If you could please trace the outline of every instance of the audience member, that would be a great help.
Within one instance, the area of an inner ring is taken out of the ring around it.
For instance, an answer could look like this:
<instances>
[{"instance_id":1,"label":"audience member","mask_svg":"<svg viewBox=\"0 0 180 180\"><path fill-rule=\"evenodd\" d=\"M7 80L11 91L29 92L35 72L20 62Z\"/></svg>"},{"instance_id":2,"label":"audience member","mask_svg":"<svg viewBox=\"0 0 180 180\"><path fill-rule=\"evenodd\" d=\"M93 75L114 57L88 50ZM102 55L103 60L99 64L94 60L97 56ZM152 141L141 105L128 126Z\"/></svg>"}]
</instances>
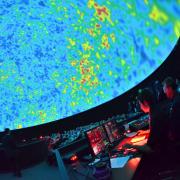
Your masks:
<instances>
[{"instance_id":1,"label":"audience member","mask_svg":"<svg viewBox=\"0 0 180 180\"><path fill-rule=\"evenodd\" d=\"M180 140L180 95L178 91L177 90L177 85L175 80L171 77L167 77L163 82L163 89L165 94L169 101L169 108L170 126L170 138L176 142Z\"/></svg>"},{"instance_id":2,"label":"audience member","mask_svg":"<svg viewBox=\"0 0 180 180\"><path fill-rule=\"evenodd\" d=\"M161 108L161 107L157 105L154 97L152 91L151 93L150 89L146 88L147 89L140 90L138 94L138 97L141 110L146 113L149 113L150 117L150 133L149 138L147 144L146 144L142 146L134 145L130 144L126 144L125 147L134 148L138 149L140 151L148 153L152 152L161 151L165 146L168 140L168 135L167 131L168 121L167 115L165 113Z\"/></svg>"},{"instance_id":3,"label":"audience member","mask_svg":"<svg viewBox=\"0 0 180 180\"><path fill-rule=\"evenodd\" d=\"M168 137L168 117L165 112L160 105L156 103L155 97L150 89L146 88L147 89L140 90L138 94L138 96L140 107L142 111L149 114L150 118L150 129L149 138L146 144L144 145L140 145L126 144L125 143L124 148L133 148L138 150L138 151L143 153L142 159L140 163L138 172L136 175L138 180L139 179L143 179L148 176L148 179L154 179L153 176L158 173L158 171L167 167L167 165L169 169L174 162L170 163L171 158L167 152L167 147L169 142ZM165 162L168 161L168 163Z\"/></svg>"},{"instance_id":4,"label":"audience member","mask_svg":"<svg viewBox=\"0 0 180 180\"><path fill-rule=\"evenodd\" d=\"M9 128L6 128L5 130L5 134L2 138L2 142L5 152L6 155L11 165L12 165L14 176L20 177L22 176L21 173L19 164L18 151L17 146L15 140L11 134L11 132Z\"/></svg>"}]
</instances>

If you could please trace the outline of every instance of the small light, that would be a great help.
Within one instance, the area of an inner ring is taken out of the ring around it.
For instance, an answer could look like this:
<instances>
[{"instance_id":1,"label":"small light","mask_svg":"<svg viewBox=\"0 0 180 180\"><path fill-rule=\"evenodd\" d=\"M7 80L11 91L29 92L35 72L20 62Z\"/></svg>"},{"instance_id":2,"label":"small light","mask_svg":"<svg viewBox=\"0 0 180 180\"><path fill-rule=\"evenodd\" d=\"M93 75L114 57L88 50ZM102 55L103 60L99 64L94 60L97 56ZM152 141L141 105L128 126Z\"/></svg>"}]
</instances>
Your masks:
<instances>
[{"instance_id":1,"label":"small light","mask_svg":"<svg viewBox=\"0 0 180 180\"><path fill-rule=\"evenodd\" d=\"M124 147L120 146L119 145L118 150L122 150L123 148Z\"/></svg>"},{"instance_id":2,"label":"small light","mask_svg":"<svg viewBox=\"0 0 180 180\"><path fill-rule=\"evenodd\" d=\"M130 133L132 131L128 130L127 129L127 133Z\"/></svg>"},{"instance_id":3,"label":"small light","mask_svg":"<svg viewBox=\"0 0 180 180\"><path fill-rule=\"evenodd\" d=\"M43 139L43 136L38 137L41 139Z\"/></svg>"},{"instance_id":4,"label":"small light","mask_svg":"<svg viewBox=\"0 0 180 180\"><path fill-rule=\"evenodd\" d=\"M78 160L78 157L76 155L72 155L74 156L71 156L70 160L73 162Z\"/></svg>"}]
</instances>

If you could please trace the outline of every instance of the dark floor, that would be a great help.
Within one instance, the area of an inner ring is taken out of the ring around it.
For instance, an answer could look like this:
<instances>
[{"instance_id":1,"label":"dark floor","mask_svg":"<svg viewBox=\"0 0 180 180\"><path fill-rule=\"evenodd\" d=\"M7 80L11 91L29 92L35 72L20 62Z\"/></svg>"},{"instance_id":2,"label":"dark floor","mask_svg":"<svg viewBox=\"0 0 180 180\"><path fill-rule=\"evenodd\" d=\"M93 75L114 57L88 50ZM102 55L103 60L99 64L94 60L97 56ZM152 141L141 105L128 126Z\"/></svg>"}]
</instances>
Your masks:
<instances>
[{"instance_id":1,"label":"dark floor","mask_svg":"<svg viewBox=\"0 0 180 180\"><path fill-rule=\"evenodd\" d=\"M4 173L0 174L0 180L13 180L17 179L26 180L60 180L59 174L58 167L54 166L50 166L45 162L43 162L39 164L27 169L23 169L22 172L22 178L14 177L12 173ZM80 168L76 168L68 167L67 170L69 177L70 180L91 180L95 179L92 177L92 171L91 169L87 169L87 167L81 166Z\"/></svg>"},{"instance_id":2,"label":"dark floor","mask_svg":"<svg viewBox=\"0 0 180 180\"><path fill-rule=\"evenodd\" d=\"M39 164L30 168L22 170L22 177L20 178L14 177L12 173L10 173L0 174L0 180L13 180L17 179L28 180L59 180L58 168L56 167L49 166L46 162L43 162Z\"/></svg>"},{"instance_id":3,"label":"dark floor","mask_svg":"<svg viewBox=\"0 0 180 180\"><path fill-rule=\"evenodd\" d=\"M50 166L45 162L43 162L39 164L30 168L22 170L22 177L20 178L15 177L11 174L13 173L8 173L0 174L0 180L14 180L18 179L25 180L60 180L59 171L58 172L58 167L54 166ZM69 180L94 180L93 176L92 175L92 169L82 165L78 165L78 168L67 167L68 177L69 175ZM161 171L166 174L165 175L163 178L163 176L156 179L160 180L159 179L163 180L167 178L169 180L168 178L173 178L173 180L179 180L180 178L180 171L175 173L176 174L174 177L174 173L169 172L163 171L165 172ZM151 176L145 176L144 175L143 180L149 179L154 180L156 180L155 176L152 178L149 177ZM134 179L141 180L140 176L138 176ZM177 167L173 170L179 170L180 168Z\"/></svg>"}]
</instances>

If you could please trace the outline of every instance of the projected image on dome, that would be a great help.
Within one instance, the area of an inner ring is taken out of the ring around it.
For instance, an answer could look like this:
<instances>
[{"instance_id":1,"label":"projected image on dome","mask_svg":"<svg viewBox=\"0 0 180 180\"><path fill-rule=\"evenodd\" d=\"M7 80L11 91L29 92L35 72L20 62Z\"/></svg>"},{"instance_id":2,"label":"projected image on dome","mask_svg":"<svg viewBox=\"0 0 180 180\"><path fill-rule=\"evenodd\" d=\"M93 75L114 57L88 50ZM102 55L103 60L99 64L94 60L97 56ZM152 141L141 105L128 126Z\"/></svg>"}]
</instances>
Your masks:
<instances>
[{"instance_id":1,"label":"projected image on dome","mask_svg":"<svg viewBox=\"0 0 180 180\"><path fill-rule=\"evenodd\" d=\"M110 100L122 94L139 83L157 69L167 57L172 50L180 34L180 0L164 1L155 1L143 0L131 1L123 0L119 1L113 0L17 0L0 0L0 8L0 108L0 132L6 127L15 129L33 126L64 118L84 111L97 106Z\"/></svg>"}]
</instances>

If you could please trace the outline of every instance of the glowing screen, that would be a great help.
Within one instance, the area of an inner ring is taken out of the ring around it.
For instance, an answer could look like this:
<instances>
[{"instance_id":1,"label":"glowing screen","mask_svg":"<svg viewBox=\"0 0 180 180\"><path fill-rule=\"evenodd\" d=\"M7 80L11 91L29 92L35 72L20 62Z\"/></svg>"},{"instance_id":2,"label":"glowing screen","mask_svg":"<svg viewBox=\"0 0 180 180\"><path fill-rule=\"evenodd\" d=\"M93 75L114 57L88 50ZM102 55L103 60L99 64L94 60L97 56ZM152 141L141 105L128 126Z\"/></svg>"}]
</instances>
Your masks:
<instances>
[{"instance_id":1,"label":"glowing screen","mask_svg":"<svg viewBox=\"0 0 180 180\"><path fill-rule=\"evenodd\" d=\"M86 132L88 140L89 140L90 144L92 150L94 155L98 155L98 154L103 152L107 147L109 145L109 141L107 135L106 137L106 133L103 127L102 126L98 126L100 127L97 127L93 129Z\"/></svg>"},{"instance_id":2,"label":"glowing screen","mask_svg":"<svg viewBox=\"0 0 180 180\"><path fill-rule=\"evenodd\" d=\"M123 132L120 132L120 131L115 121L111 120L113 121L110 121L104 124L104 127L106 131L110 142L113 143L118 140L122 137Z\"/></svg>"},{"instance_id":3,"label":"glowing screen","mask_svg":"<svg viewBox=\"0 0 180 180\"><path fill-rule=\"evenodd\" d=\"M139 0L135 1L115 0L21 0L0 0L0 112L0 131L7 127L14 129L32 126L49 122L73 115L79 113L108 101L118 96L131 88L151 74L167 57L173 48L180 34L180 0L164 1L159 1Z\"/></svg>"}]
</instances>

